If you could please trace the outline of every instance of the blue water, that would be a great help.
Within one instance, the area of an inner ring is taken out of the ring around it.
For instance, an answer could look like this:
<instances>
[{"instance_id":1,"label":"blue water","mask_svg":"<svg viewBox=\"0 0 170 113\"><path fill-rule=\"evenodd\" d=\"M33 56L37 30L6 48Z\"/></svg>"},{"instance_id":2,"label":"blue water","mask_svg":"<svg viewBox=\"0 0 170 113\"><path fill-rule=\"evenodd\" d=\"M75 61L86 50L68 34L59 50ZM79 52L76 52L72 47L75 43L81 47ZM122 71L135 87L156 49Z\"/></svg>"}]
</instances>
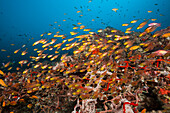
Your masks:
<instances>
[{"instance_id":1,"label":"blue water","mask_svg":"<svg viewBox=\"0 0 170 113\"><path fill-rule=\"evenodd\" d=\"M67 38L71 38L70 31L77 31L72 29L74 27L73 24L80 22L88 28L92 28L92 31L96 31L99 29L103 29L108 26L110 26L120 30L125 31L126 27L120 26L124 23L128 23L132 20L136 19L140 19L135 25L134 29L131 30L137 31L135 28L142 22L145 21L142 19L150 19L152 18L157 19L156 22L161 23L161 27L156 30L159 30L170 26L170 0L93 0L88 4L89 0L0 0L0 49L4 49L7 51L0 51L0 68L2 65L2 63L6 63L9 61L13 62L13 61L17 62L23 59L29 59L29 56L36 56L37 54L33 50L32 44L36 41L41 39L40 35L45 32L54 32L60 31L60 34L66 34ZM20 50L23 51L28 47L28 52L25 56L21 56L21 52L19 52L16 54L12 53L16 50L22 47L25 43L26 47L25 47ZM118 8L117 12L112 11L113 8ZM44 38L50 39L53 37L51 36L47 36ZM80 30L76 30L81 33L79 35L85 33ZM41 50L41 46L39 45L35 47ZM148 10L154 11L151 13L147 13ZM142 31L147 27L145 27L138 31ZM77 11L81 11L82 13L77 13ZM13 46L9 45L11 44L16 44ZM95 19L95 22L90 20ZM62 25L59 28L58 25ZM62 21L65 19L67 21ZM82 17L79 16L82 14ZM8 54L10 57L8 58ZM90 9L90 11L87 10Z\"/></svg>"}]
</instances>

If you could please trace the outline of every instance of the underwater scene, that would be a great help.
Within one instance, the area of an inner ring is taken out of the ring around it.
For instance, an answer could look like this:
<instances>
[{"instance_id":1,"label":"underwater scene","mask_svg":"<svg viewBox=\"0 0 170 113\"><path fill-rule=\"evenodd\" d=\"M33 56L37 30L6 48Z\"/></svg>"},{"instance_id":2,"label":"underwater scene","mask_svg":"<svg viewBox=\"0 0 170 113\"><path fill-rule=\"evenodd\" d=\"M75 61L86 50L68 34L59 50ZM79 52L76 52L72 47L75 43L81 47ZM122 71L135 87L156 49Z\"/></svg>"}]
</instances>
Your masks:
<instances>
[{"instance_id":1,"label":"underwater scene","mask_svg":"<svg viewBox=\"0 0 170 113\"><path fill-rule=\"evenodd\" d=\"M0 0L0 113L170 113L170 22L170 0Z\"/></svg>"}]
</instances>

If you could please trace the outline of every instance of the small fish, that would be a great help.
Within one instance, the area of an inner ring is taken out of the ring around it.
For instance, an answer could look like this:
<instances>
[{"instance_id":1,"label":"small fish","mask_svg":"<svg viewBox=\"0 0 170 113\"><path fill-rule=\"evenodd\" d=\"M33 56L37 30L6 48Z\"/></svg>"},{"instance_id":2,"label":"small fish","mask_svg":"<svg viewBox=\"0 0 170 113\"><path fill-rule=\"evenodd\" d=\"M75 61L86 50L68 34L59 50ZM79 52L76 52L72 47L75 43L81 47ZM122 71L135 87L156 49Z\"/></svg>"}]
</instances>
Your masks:
<instances>
[{"instance_id":1,"label":"small fish","mask_svg":"<svg viewBox=\"0 0 170 113\"><path fill-rule=\"evenodd\" d=\"M125 39L129 39L131 37L127 35L128 36L123 36L119 38L120 40Z\"/></svg>"},{"instance_id":2,"label":"small fish","mask_svg":"<svg viewBox=\"0 0 170 113\"><path fill-rule=\"evenodd\" d=\"M44 48L50 45L50 43L46 43L48 44L45 44L41 47Z\"/></svg>"},{"instance_id":3,"label":"small fish","mask_svg":"<svg viewBox=\"0 0 170 113\"><path fill-rule=\"evenodd\" d=\"M32 108L33 105L32 104L28 104L27 106L28 108Z\"/></svg>"},{"instance_id":4,"label":"small fish","mask_svg":"<svg viewBox=\"0 0 170 113\"><path fill-rule=\"evenodd\" d=\"M50 58L54 55L49 55L46 57Z\"/></svg>"},{"instance_id":5,"label":"small fish","mask_svg":"<svg viewBox=\"0 0 170 113\"><path fill-rule=\"evenodd\" d=\"M1 51L7 51L5 49L1 49Z\"/></svg>"},{"instance_id":6,"label":"small fish","mask_svg":"<svg viewBox=\"0 0 170 113\"><path fill-rule=\"evenodd\" d=\"M77 11L77 13L80 13L82 11Z\"/></svg>"},{"instance_id":7,"label":"small fish","mask_svg":"<svg viewBox=\"0 0 170 113\"><path fill-rule=\"evenodd\" d=\"M114 58L117 59L118 59L122 56L120 55L119 55Z\"/></svg>"},{"instance_id":8,"label":"small fish","mask_svg":"<svg viewBox=\"0 0 170 113\"><path fill-rule=\"evenodd\" d=\"M126 24L122 24L122 26L128 26L130 24L124 23Z\"/></svg>"},{"instance_id":9,"label":"small fish","mask_svg":"<svg viewBox=\"0 0 170 113\"><path fill-rule=\"evenodd\" d=\"M112 37L114 35L106 35L106 37Z\"/></svg>"},{"instance_id":10,"label":"small fish","mask_svg":"<svg viewBox=\"0 0 170 113\"><path fill-rule=\"evenodd\" d=\"M41 64L37 64L33 67L35 68L38 68Z\"/></svg>"},{"instance_id":11,"label":"small fish","mask_svg":"<svg viewBox=\"0 0 170 113\"><path fill-rule=\"evenodd\" d=\"M16 101L12 101L11 100L10 105L14 106L18 103Z\"/></svg>"},{"instance_id":12,"label":"small fish","mask_svg":"<svg viewBox=\"0 0 170 113\"><path fill-rule=\"evenodd\" d=\"M134 26L127 28L126 31L130 31Z\"/></svg>"},{"instance_id":13,"label":"small fish","mask_svg":"<svg viewBox=\"0 0 170 113\"><path fill-rule=\"evenodd\" d=\"M153 11L148 11L148 13L151 13Z\"/></svg>"},{"instance_id":14,"label":"small fish","mask_svg":"<svg viewBox=\"0 0 170 113\"><path fill-rule=\"evenodd\" d=\"M144 27L148 22L150 19L149 19L145 21L140 24L136 29L140 29Z\"/></svg>"},{"instance_id":15,"label":"small fish","mask_svg":"<svg viewBox=\"0 0 170 113\"><path fill-rule=\"evenodd\" d=\"M104 30L101 29L96 32L102 32Z\"/></svg>"},{"instance_id":16,"label":"small fish","mask_svg":"<svg viewBox=\"0 0 170 113\"><path fill-rule=\"evenodd\" d=\"M135 50L139 48L141 46L133 46L129 49L131 50Z\"/></svg>"},{"instance_id":17,"label":"small fish","mask_svg":"<svg viewBox=\"0 0 170 113\"><path fill-rule=\"evenodd\" d=\"M21 55L24 55L29 52L26 52L26 50L22 52Z\"/></svg>"},{"instance_id":18,"label":"small fish","mask_svg":"<svg viewBox=\"0 0 170 113\"><path fill-rule=\"evenodd\" d=\"M92 29L85 29L82 31L90 31Z\"/></svg>"},{"instance_id":19,"label":"small fish","mask_svg":"<svg viewBox=\"0 0 170 113\"><path fill-rule=\"evenodd\" d=\"M111 30L111 32L115 32L114 33L118 31L116 30Z\"/></svg>"},{"instance_id":20,"label":"small fish","mask_svg":"<svg viewBox=\"0 0 170 113\"><path fill-rule=\"evenodd\" d=\"M139 37L141 37L145 35L146 35L147 32L143 32L141 33L140 33Z\"/></svg>"},{"instance_id":21,"label":"small fish","mask_svg":"<svg viewBox=\"0 0 170 113\"><path fill-rule=\"evenodd\" d=\"M69 43L71 41L75 39L73 38L69 39L68 40Z\"/></svg>"},{"instance_id":22,"label":"small fish","mask_svg":"<svg viewBox=\"0 0 170 113\"><path fill-rule=\"evenodd\" d=\"M34 46L40 43L41 41L42 40L37 40L39 41L34 42L32 46Z\"/></svg>"},{"instance_id":23,"label":"small fish","mask_svg":"<svg viewBox=\"0 0 170 113\"><path fill-rule=\"evenodd\" d=\"M55 45L54 44L54 48L59 47L64 43L59 43Z\"/></svg>"},{"instance_id":24,"label":"small fish","mask_svg":"<svg viewBox=\"0 0 170 113\"><path fill-rule=\"evenodd\" d=\"M163 37L170 37L170 33L166 33L161 36Z\"/></svg>"},{"instance_id":25,"label":"small fish","mask_svg":"<svg viewBox=\"0 0 170 113\"><path fill-rule=\"evenodd\" d=\"M133 20L129 23L136 23L139 19L135 20Z\"/></svg>"},{"instance_id":26,"label":"small fish","mask_svg":"<svg viewBox=\"0 0 170 113\"><path fill-rule=\"evenodd\" d=\"M8 67L10 64L10 62L9 62L5 64L4 67Z\"/></svg>"},{"instance_id":27,"label":"small fish","mask_svg":"<svg viewBox=\"0 0 170 113\"><path fill-rule=\"evenodd\" d=\"M117 12L118 8L114 8L111 10Z\"/></svg>"},{"instance_id":28,"label":"small fish","mask_svg":"<svg viewBox=\"0 0 170 113\"><path fill-rule=\"evenodd\" d=\"M150 26L155 26L160 27L161 25L161 23L151 23L147 25Z\"/></svg>"},{"instance_id":29,"label":"small fish","mask_svg":"<svg viewBox=\"0 0 170 113\"><path fill-rule=\"evenodd\" d=\"M151 26L147 28L146 27L145 32L148 33L153 32L158 26Z\"/></svg>"},{"instance_id":30,"label":"small fish","mask_svg":"<svg viewBox=\"0 0 170 113\"><path fill-rule=\"evenodd\" d=\"M71 35L76 35L78 33L76 32L70 32Z\"/></svg>"},{"instance_id":31,"label":"small fish","mask_svg":"<svg viewBox=\"0 0 170 113\"><path fill-rule=\"evenodd\" d=\"M0 70L0 74L4 76L5 75L3 71Z\"/></svg>"},{"instance_id":32,"label":"small fish","mask_svg":"<svg viewBox=\"0 0 170 113\"><path fill-rule=\"evenodd\" d=\"M151 21L156 21L158 19L151 19Z\"/></svg>"},{"instance_id":33,"label":"small fish","mask_svg":"<svg viewBox=\"0 0 170 113\"><path fill-rule=\"evenodd\" d=\"M37 51L39 49L35 48L34 51Z\"/></svg>"},{"instance_id":34,"label":"small fish","mask_svg":"<svg viewBox=\"0 0 170 113\"><path fill-rule=\"evenodd\" d=\"M133 32L129 30L126 30L125 33L128 33L126 34Z\"/></svg>"},{"instance_id":35,"label":"small fish","mask_svg":"<svg viewBox=\"0 0 170 113\"><path fill-rule=\"evenodd\" d=\"M18 52L20 49L14 51L15 54L18 53Z\"/></svg>"},{"instance_id":36,"label":"small fish","mask_svg":"<svg viewBox=\"0 0 170 113\"><path fill-rule=\"evenodd\" d=\"M80 29L83 29L87 26L82 25L81 24Z\"/></svg>"},{"instance_id":37,"label":"small fish","mask_svg":"<svg viewBox=\"0 0 170 113\"><path fill-rule=\"evenodd\" d=\"M142 113L146 113L146 109L144 109L140 112Z\"/></svg>"},{"instance_id":38,"label":"small fish","mask_svg":"<svg viewBox=\"0 0 170 113\"><path fill-rule=\"evenodd\" d=\"M45 35L43 34L39 35L42 37Z\"/></svg>"},{"instance_id":39,"label":"small fish","mask_svg":"<svg viewBox=\"0 0 170 113\"><path fill-rule=\"evenodd\" d=\"M73 29L78 29L80 27L73 27Z\"/></svg>"},{"instance_id":40,"label":"small fish","mask_svg":"<svg viewBox=\"0 0 170 113\"><path fill-rule=\"evenodd\" d=\"M57 39L52 38L50 44L54 44L57 40Z\"/></svg>"},{"instance_id":41,"label":"small fish","mask_svg":"<svg viewBox=\"0 0 170 113\"><path fill-rule=\"evenodd\" d=\"M23 48L27 45L23 44L25 45L22 45L22 49Z\"/></svg>"},{"instance_id":42,"label":"small fish","mask_svg":"<svg viewBox=\"0 0 170 113\"><path fill-rule=\"evenodd\" d=\"M38 97L34 95L32 95L32 98L37 99L38 99Z\"/></svg>"},{"instance_id":43,"label":"small fish","mask_svg":"<svg viewBox=\"0 0 170 113\"><path fill-rule=\"evenodd\" d=\"M53 36L55 37L64 37L64 35L60 35L56 34L56 35Z\"/></svg>"},{"instance_id":44,"label":"small fish","mask_svg":"<svg viewBox=\"0 0 170 113\"><path fill-rule=\"evenodd\" d=\"M77 22L78 25L83 24L79 22L78 24Z\"/></svg>"},{"instance_id":45,"label":"small fish","mask_svg":"<svg viewBox=\"0 0 170 113\"><path fill-rule=\"evenodd\" d=\"M62 60L66 57L68 53L65 53L67 54L63 54L61 57L61 61Z\"/></svg>"},{"instance_id":46,"label":"small fish","mask_svg":"<svg viewBox=\"0 0 170 113\"><path fill-rule=\"evenodd\" d=\"M49 60L52 61L58 57L60 55L56 55L54 56Z\"/></svg>"},{"instance_id":47,"label":"small fish","mask_svg":"<svg viewBox=\"0 0 170 113\"><path fill-rule=\"evenodd\" d=\"M169 52L165 50L160 50L153 52L158 56L163 56Z\"/></svg>"},{"instance_id":48,"label":"small fish","mask_svg":"<svg viewBox=\"0 0 170 113\"><path fill-rule=\"evenodd\" d=\"M5 87L8 87L2 79L0 79L0 84Z\"/></svg>"},{"instance_id":49,"label":"small fish","mask_svg":"<svg viewBox=\"0 0 170 113\"><path fill-rule=\"evenodd\" d=\"M23 60L19 61L19 64L27 64L28 62L28 60Z\"/></svg>"},{"instance_id":50,"label":"small fish","mask_svg":"<svg viewBox=\"0 0 170 113\"><path fill-rule=\"evenodd\" d=\"M115 51L115 54L119 54L123 52L125 50L123 49L117 49L119 50Z\"/></svg>"},{"instance_id":51,"label":"small fish","mask_svg":"<svg viewBox=\"0 0 170 113\"><path fill-rule=\"evenodd\" d=\"M152 37L154 38L159 36L163 33L161 32L157 32L159 33L155 33Z\"/></svg>"}]
</instances>

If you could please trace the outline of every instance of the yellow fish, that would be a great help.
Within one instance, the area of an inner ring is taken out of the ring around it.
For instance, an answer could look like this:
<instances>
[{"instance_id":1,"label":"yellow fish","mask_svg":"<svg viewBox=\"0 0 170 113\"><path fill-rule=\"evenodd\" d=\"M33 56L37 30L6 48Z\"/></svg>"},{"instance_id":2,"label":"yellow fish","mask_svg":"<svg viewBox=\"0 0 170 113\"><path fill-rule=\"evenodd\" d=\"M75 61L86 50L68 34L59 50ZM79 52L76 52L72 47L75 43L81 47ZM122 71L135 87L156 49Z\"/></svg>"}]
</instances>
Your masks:
<instances>
[{"instance_id":1,"label":"yellow fish","mask_svg":"<svg viewBox=\"0 0 170 113\"><path fill-rule=\"evenodd\" d=\"M90 31L92 29L85 29L82 31Z\"/></svg>"},{"instance_id":2,"label":"yellow fish","mask_svg":"<svg viewBox=\"0 0 170 113\"><path fill-rule=\"evenodd\" d=\"M129 23L136 23L139 19L135 20L133 20Z\"/></svg>"},{"instance_id":3,"label":"yellow fish","mask_svg":"<svg viewBox=\"0 0 170 113\"><path fill-rule=\"evenodd\" d=\"M7 87L7 86L3 80L1 78L0 80L0 84L5 87Z\"/></svg>"},{"instance_id":4,"label":"yellow fish","mask_svg":"<svg viewBox=\"0 0 170 113\"><path fill-rule=\"evenodd\" d=\"M122 26L128 26L130 24L124 23L126 24L122 24Z\"/></svg>"},{"instance_id":5,"label":"yellow fish","mask_svg":"<svg viewBox=\"0 0 170 113\"><path fill-rule=\"evenodd\" d=\"M0 70L0 74L3 75L4 75L4 72Z\"/></svg>"},{"instance_id":6,"label":"yellow fish","mask_svg":"<svg viewBox=\"0 0 170 113\"><path fill-rule=\"evenodd\" d=\"M133 46L129 49L131 50L135 50L139 48L141 46Z\"/></svg>"},{"instance_id":7,"label":"yellow fish","mask_svg":"<svg viewBox=\"0 0 170 113\"><path fill-rule=\"evenodd\" d=\"M71 35L76 35L78 33L76 32L70 32Z\"/></svg>"}]
</instances>

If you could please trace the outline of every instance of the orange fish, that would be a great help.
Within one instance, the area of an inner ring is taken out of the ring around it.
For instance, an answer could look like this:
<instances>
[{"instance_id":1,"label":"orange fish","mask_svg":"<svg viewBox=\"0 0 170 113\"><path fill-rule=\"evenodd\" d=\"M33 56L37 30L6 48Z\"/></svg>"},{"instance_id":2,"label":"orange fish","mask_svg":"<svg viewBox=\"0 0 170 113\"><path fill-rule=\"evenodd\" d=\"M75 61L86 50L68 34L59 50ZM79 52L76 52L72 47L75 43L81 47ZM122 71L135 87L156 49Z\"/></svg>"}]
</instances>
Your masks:
<instances>
[{"instance_id":1,"label":"orange fish","mask_svg":"<svg viewBox=\"0 0 170 113\"><path fill-rule=\"evenodd\" d=\"M54 44L54 48L59 47L64 43L59 43L55 45Z\"/></svg>"},{"instance_id":2,"label":"orange fish","mask_svg":"<svg viewBox=\"0 0 170 113\"><path fill-rule=\"evenodd\" d=\"M147 32L143 32L138 36L140 37L144 36Z\"/></svg>"},{"instance_id":3,"label":"orange fish","mask_svg":"<svg viewBox=\"0 0 170 113\"><path fill-rule=\"evenodd\" d=\"M78 24L77 22L78 25L83 24L79 22Z\"/></svg>"},{"instance_id":4,"label":"orange fish","mask_svg":"<svg viewBox=\"0 0 170 113\"><path fill-rule=\"evenodd\" d=\"M163 32L157 32L159 33L155 33L153 36L153 38L160 36L162 33Z\"/></svg>"},{"instance_id":5,"label":"orange fish","mask_svg":"<svg viewBox=\"0 0 170 113\"><path fill-rule=\"evenodd\" d=\"M12 101L11 100L10 105L14 105L13 106L17 104L17 102L16 101Z\"/></svg>"},{"instance_id":6,"label":"orange fish","mask_svg":"<svg viewBox=\"0 0 170 113\"><path fill-rule=\"evenodd\" d=\"M153 11L148 11L148 13L151 13Z\"/></svg>"},{"instance_id":7,"label":"orange fish","mask_svg":"<svg viewBox=\"0 0 170 113\"><path fill-rule=\"evenodd\" d=\"M77 13L80 13L82 11L77 11Z\"/></svg>"},{"instance_id":8,"label":"orange fish","mask_svg":"<svg viewBox=\"0 0 170 113\"><path fill-rule=\"evenodd\" d=\"M5 87L7 87L7 86L3 80L1 78L0 80L0 84Z\"/></svg>"},{"instance_id":9,"label":"orange fish","mask_svg":"<svg viewBox=\"0 0 170 113\"><path fill-rule=\"evenodd\" d=\"M90 31L92 29L85 29L82 31Z\"/></svg>"},{"instance_id":10,"label":"orange fish","mask_svg":"<svg viewBox=\"0 0 170 113\"><path fill-rule=\"evenodd\" d=\"M122 24L122 26L128 26L130 24L124 23L126 24Z\"/></svg>"},{"instance_id":11,"label":"orange fish","mask_svg":"<svg viewBox=\"0 0 170 113\"><path fill-rule=\"evenodd\" d=\"M26 50L22 52L21 55L24 55L29 52L26 52Z\"/></svg>"},{"instance_id":12,"label":"orange fish","mask_svg":"<svg viewBox=\"0 0 170 113\"><path fill-rule=\"evenodd\" d=\"M0 74L4 76L5 75L3 71L0 70Z\"/></svg>"},{"instance_id":13,"label":"orange fish","mask_svg":"<svg viewBox=\"0 0 170 113\"><path fill-rule=\"evenodd\" d=\"M80 27L73 27L73 29L78 29Z\"/></svg>"},{"instance_id":14,"label":"orange fish","mask_svg":"<svg viewBox=\"0 0 170 113\"><path fill-rule=\"evenodd\" d=\"M41 40L37 40L39 41L34 42L32 46L34 46L40 43Z\"/></svg>"},{"instance_id":15,"label":"orange fish","mask_svg":"<svg viewBox=\"0 0 170 113\"><path fill-rule=\"evenodd\" d=\"M170 37L170 33L166 33L161 36L163 37Z\"/></svg>"},{"instance_id":16,"label":"orange fish","mask_svg":"<svg viewBox=\"0 0 170 113\"><path fill-rule=\"evenodd\" d=\"M135 20L133 20L129 23L136 23L139 19Z\"/></svg>"},{"instance_id":17,"label":"orange fish","mask_svg":"<svg viewBox=\"0 0 170 113\"><path fill-rule=\"evenodd\" d=\"M27 106L28 108L32 108L32 104L28 104Z\"/></svg>"},{"instance_id":18,"label":"orange fish","mask_svg":"<svg viewBox=\"0 0 170 113\"><path fill-rule=\"evenodd\" d=\"M76 32L70 32L71 35L76 35L78 33Z\"/></svg>"},{"instance_id":19,"label":"orange fish","mask_svg":"<svg viewBox=\"0 0 170 113\"><path fill-rule=\"evenodd\" d=\"M144 27L148 22L150 19L149 19L145 21L140 24L136 29L140 29Z\"/></svg>"},{"instance_id":20,"label":"orange fish","mask_svg":"<svg viewBox=\"0 0 170 113\"><path fill-rule=\"evenodd\" d=\"M157 27L158 26L151 26L147 28L146 27L145 32L149 33L154 31Z\"/></svg>"},{"instance_id":21,"label":"orange fish","mask_svg":"<svg viewBox=\"0 0 170 113\"><path fill-rule=\"evenodd\" d=\"M151 21L156 21L158 19L151 19Z\"/></svg>"},{"instance_id":22,"label":"orange fish","mask_svg":"<svg viewBox=\"0 0 170 113\"><path fill-rule=\"evenodd\" d=\"M54 56L50 59L52 61L58 57L58 55L56 55Z\"/></svg>"},{"instance_id":23,"label":"orange fish","mask_svg":"<svg viewBox=\"0 0 170 113\"><path fill-rule=\"evenodd\" d=\"M47 35L51 35L53 33L47 33Z\"/></svg>"},{"instance_id":24,"label":"orange fish","mask_svg":"<svg viewBox=\"0 0 170 113\"><path fill-rule=\"evenodd\" d=\"M8 63L6 63L4 67L8 67L10 63L9 61Z\"/></svg>"},{"instance_id":25,"label":"orange fish","mask_svg":"<svg viewBox=\"0 0 170 113\"><path fill-rule=\"evenodd\" d=\"M18 52L20 49L14 51L15 54L18 53Z\"/></svg>"},{"instance_id":26,"label":"orange fish","mask_svg":"<svg viewBox=\"0 0 170 113\"><path fill-rule=\"evenodd\" d=\"M69 39L68 40L69 43L71 41L75 39L73 38Z\"/></svg>"},{"instance_id":27,"label":"orange fish","mask_svg":"<svg viewBox=\"0 0 170 113\"><path fill-rule=\"evenodd\" d=\"M82 25L81 24L80 29L83 29L87 26Z\"/></svg>"},{"instance_id":28,"label":"orange fish","mask_svg":"<svg viewBox=\"0 0 170 113\"><path fill-rule=\"evenodd\" d=\"M5 49L1 49L1 51L7 51Z\"/></svg>"},{"instance_id":29,"label":"orange fish","mask_svg":"<svg viewBox=\"0 0 170 113\"><path fill-rule=\"evenodd\" d=\"M61 60L63 60L66 56L68 53L65 54L61 56Z\"/></svg>"},{"instance_id":30,"label":"orange fish","mask_svg":"<svg viewBox=\"0 0 170 113\"><path fill-rule=\"evenodd\" d=\"M146 109L144 109L140 112L142 113L146 113Z\"/></svg>"},{"instance_id":31,"label":"orange fish","mask_svg":"<svg viewBox=\"0 0 170 113\"><path fill-rule=\"evenodd\" d=\"M118 9L116 8L111 9L116 12L117 12Z\"/></svg>"}]
</instances>

